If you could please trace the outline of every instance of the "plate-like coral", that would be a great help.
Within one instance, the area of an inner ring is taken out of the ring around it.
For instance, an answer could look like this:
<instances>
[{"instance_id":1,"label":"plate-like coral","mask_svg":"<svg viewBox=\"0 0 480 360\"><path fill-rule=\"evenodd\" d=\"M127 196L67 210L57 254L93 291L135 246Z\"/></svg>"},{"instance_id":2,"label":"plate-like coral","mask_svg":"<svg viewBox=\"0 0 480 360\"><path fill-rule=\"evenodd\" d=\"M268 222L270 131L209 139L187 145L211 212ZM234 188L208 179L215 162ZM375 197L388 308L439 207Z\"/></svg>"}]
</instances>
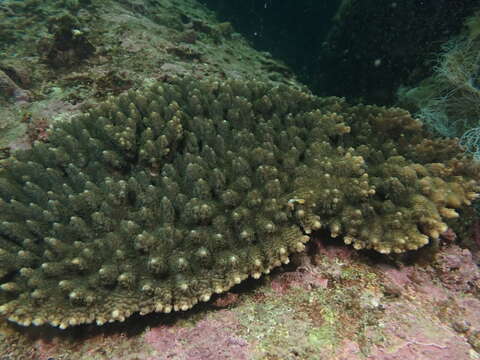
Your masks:
<instances>
[{"instance_id":1,"label":"plate-like coral","mask_svg":"<svg viewBox=\"0 0 480 360\"><path fill-rule=\"evenodd\" d=\"M339 98L319 98L291 88L271 86L256 82L179 81L173 84L158 84L147 90L132 92L110 100L70 122L60 124L51 130L48 143L36 143L31 150L17 152L3 163L0 175L0 311L9 320L25 325L49 323L62 328L83 323L123 320L133 313L166 312L189 309L199 301L208 301L213 293L223 292L250 276L256 278L287 261L291 253L301 251L311 231L324 227L358 249L369 248L385 253L417 249L447 228L442 219L458 216L454 209L470 203L478 190L475 178L479 170L474 164L458 156L458 150L452 142L426 139L419 123L403 110L366 106L351 107Z\"/></svg>"}]
</instances>

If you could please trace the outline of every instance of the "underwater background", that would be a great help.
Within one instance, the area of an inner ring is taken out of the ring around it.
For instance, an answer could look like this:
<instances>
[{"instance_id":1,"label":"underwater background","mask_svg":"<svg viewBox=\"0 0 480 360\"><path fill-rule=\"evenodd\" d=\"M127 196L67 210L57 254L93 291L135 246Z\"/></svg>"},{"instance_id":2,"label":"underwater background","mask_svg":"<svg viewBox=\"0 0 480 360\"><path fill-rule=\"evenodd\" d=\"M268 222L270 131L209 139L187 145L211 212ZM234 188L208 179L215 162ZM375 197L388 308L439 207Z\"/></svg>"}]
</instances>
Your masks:
<instances>
[{"instance_id":1,"label":"underwater background","mask_svg":"<svg viewBox=\"0 0 480 360\"><path fill-rule=\"evenodd\" d=\"M251 0L0 0L0 359L373 359L480 359L480 223L478 217L480 138L480 7L477 0L438 1L309 0L297 1Z\"/></svg>"}]
</instances>

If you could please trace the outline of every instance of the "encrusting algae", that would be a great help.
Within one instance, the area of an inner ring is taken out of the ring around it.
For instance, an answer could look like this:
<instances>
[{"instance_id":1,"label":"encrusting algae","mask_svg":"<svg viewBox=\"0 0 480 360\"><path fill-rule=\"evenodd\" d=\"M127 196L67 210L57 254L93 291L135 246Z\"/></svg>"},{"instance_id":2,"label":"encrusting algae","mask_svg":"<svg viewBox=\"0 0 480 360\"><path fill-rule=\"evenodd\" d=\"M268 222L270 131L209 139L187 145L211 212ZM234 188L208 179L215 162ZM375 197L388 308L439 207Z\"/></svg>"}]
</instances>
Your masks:
<instances>
[{"instance_id":1,"label":"encrusting algae","mask_svg":"<svg viewBox=\"0 0 480 360\"><path fill-rule=\"evenodd\" d=\"M154 85L149 90L133 91L109 100L74 120L56 125L50 132L48 143L36 143L31 150L19 151L3 162L0 175L0 312L6 318L22 325L40 325L46 323L63 328L84 323L122 321L133 313L168 312L189 309L200 301L208 301L213 293L222 293L250 276L257 278L289 260L289 255L303 250L311 232L322 227L358 249L373 249L382 253L401 252L418 249L447 228L444 219L458 216L455 209L470 204L479 190L477 182L478 166L463 156L452 140L427 139L420 123L403 110L364 105L350 106L340 98L320 98L289 87L276 87L253 81L179 81Z\"/></svg>"}]
</instances>

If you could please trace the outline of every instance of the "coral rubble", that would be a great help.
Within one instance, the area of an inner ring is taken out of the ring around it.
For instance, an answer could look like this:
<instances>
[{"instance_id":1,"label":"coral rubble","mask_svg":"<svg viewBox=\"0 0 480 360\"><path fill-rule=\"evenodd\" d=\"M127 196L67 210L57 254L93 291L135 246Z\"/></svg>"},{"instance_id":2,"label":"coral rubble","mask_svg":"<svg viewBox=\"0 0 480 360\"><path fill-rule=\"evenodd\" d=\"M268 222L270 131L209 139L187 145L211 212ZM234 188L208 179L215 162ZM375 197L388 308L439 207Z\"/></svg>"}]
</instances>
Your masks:
<instances>
[{"instance_id":1,"label":"coral rubble","mask_svg":"<svg viewBox=\"0 0 480 360\"><path fill-rule=\"evenodd\" d=\"M256 81L203 81L175 80L112 98L71 121L58 124L50 131L47 144L38 142L29 150L19 151L3 162L0 173L0 312L8 319L23 325L48 323L63 328L83 323L122 321L133 313L166 312L189 309L199 301L208 301L213 293L221 293L250 276L256 278L289 260L289 255L302 250L312 231L323 227L357 249L367 248L386 253L418 249L446 229L445 219L456 217L455 209L469 204L476 197L478 169L449 141L427 139L420 123L403 110L361 105L351 107L339 98L319 98L286 86L275 87Z\"/></svg>"}]
</instances>

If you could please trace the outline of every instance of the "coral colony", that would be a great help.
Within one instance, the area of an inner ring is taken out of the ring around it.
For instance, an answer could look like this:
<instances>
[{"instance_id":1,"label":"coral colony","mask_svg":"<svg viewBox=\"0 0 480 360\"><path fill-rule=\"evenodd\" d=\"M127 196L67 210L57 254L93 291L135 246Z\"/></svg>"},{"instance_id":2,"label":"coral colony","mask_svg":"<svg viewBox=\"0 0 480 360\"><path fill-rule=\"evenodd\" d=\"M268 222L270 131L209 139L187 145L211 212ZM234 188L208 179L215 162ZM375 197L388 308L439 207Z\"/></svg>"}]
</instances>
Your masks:
<instances>
[{"instance_id":1,"label":"coral colony","mask_svg":"<svg viewBox=\"0 0 480 360\"><path fill-rule=\"evenodd\" d=\"M224 292L250 276L257 278L289 260L289 255L303 250L313 231L322 228L357 249L372 249L386 254L418 249L447 229L444 220L459 216L455 210L471 203L479 190L477 182L478 166L463 156L452 140L428 139L420 123L402 109L360 105L352 107L340 98L320 98L289 87L276 87L253 81L193 81L179 80L115 97L69 122L60 123L51 129L47 143L37 143L29 150L17 152L3 163L0 177L0 313L11 321L24 325L47 323L62 328L84 323L122 321L133 313L168 312L189 309L200 301L208 301L212 294Z\"/></svg>"}]
</instances>

